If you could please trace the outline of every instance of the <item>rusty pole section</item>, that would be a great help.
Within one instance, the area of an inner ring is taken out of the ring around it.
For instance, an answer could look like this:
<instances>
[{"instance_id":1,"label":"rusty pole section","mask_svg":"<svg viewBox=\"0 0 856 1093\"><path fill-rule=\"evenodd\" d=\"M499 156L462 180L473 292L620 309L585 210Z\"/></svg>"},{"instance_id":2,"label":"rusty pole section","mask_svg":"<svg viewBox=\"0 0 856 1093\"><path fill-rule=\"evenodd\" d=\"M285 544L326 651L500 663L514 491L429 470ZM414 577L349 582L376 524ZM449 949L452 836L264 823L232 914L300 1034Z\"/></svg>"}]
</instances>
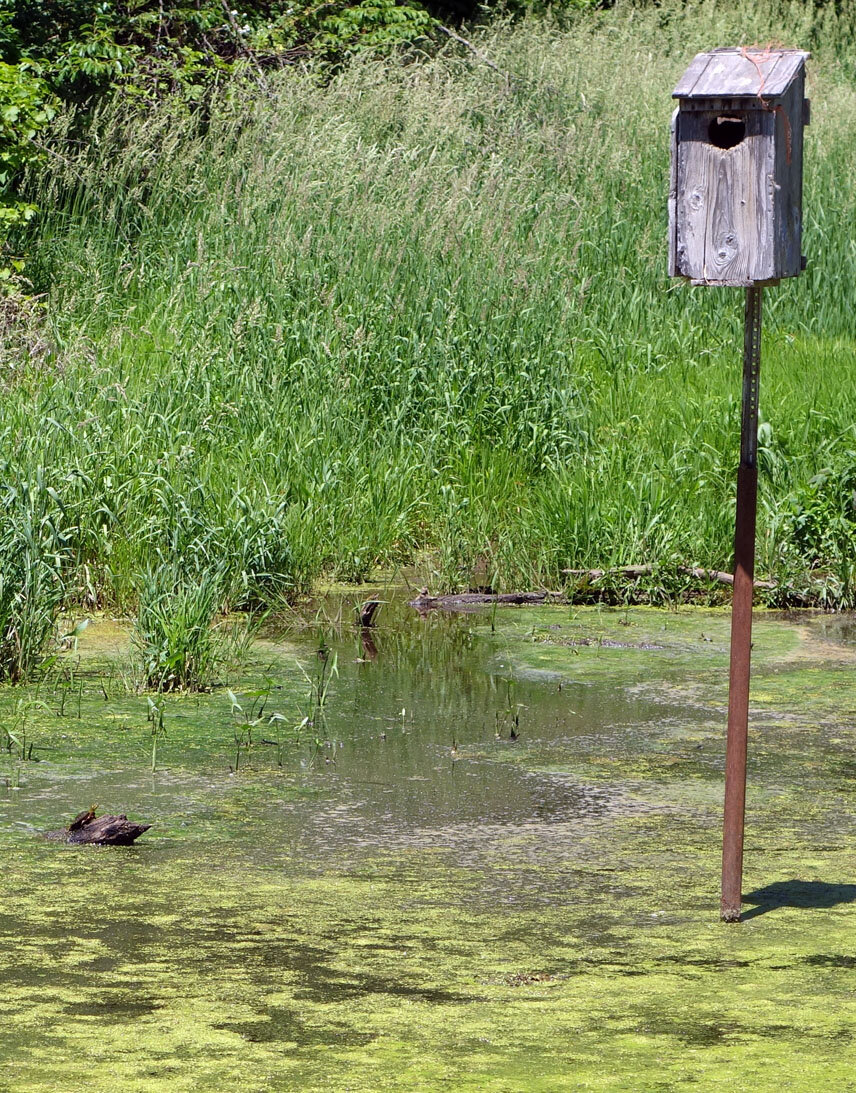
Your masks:
<instances>
[{"instance_id":1,"label":"rusty pole section","mask_svg":"<svg viewBox=\"0 0 856 1093\"><path fill-rule=\"evenodd\" d=\"M727 731L721 903L721 919L727 922L738 922L741 914L743 849L751 645L757 493L757 445L760 368L762 287L749 287L746 291L744 338L741 449L738 473L731 639L728 725Z\"/></svg>"}]
</instances>

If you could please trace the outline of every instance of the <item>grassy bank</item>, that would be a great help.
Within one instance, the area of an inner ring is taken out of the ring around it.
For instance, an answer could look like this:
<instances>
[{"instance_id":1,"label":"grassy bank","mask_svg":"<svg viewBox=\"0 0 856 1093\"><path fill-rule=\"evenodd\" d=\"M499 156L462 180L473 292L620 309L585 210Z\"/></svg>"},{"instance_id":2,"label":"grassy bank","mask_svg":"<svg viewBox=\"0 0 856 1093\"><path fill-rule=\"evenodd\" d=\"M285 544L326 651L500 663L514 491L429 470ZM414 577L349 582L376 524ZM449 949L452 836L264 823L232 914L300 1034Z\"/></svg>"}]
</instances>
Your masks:
<instances>
[{"instance_id":1,"label":"grassy bank","mask_svg":"<svg viewBox=\"0 0 856 1093\"><path fill-rule=\"evenodd\" d=\"M502 73L455 44L441 57L408 66L362 61L323 87L309 75L282 72L261 91L225 87L206 125L169 102L142 119L117 106L103 112L92 141L32 184L32 197L44 209L33 276L48 295L44 337L53 351L30 366L8 355L0 454L10 536L25 482L41 492L38 512L54 531L57 578L70 596L122 603L157 557L228 572L232 604L269 603L327 576L359 581L379 566L417 565L434 587L562 585L562 569L650 562L729 568L738 437L741 299L738 290L695 290L671 283L664 272L670 90L696 49L776 38L814 50L810 82L814 118L806 151L806 275L767 292L762 398L760 569L797 590L820 581L830 602L853 603L856 459L853 310L856 212L850 172L856 144L852 17L797 4L739 11L729 4L667 4L655 10L588 14L563 30L541 22L483 32L474 41Z\"/></svg>"}]
</instances>

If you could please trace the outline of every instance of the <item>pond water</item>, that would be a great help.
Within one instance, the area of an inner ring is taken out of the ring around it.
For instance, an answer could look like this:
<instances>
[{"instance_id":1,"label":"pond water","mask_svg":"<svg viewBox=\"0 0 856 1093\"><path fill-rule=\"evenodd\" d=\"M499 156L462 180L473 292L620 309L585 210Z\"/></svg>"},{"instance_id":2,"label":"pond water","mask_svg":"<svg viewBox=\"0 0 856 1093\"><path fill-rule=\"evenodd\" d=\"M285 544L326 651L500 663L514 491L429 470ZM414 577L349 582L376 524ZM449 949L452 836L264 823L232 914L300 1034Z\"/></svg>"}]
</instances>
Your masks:
<instances>
[{"instance_id":1,"label":"pond water","mask_svg":"<svg viewBox=\"0 0 856 1093\"><path fill-rule=\"evenodd\" d=\"M268 634L236 677L212 694L165 697L154 772L148 700L128 686L127 636L119 625L96 619L52 680L0 694L0 715L34 746L34 760L0 759L0 1090L7 1093L185 1090L622 1090L774 1088L790 1066L790 1089L850 1089L856 1029L856 682L856 629L846 616L759 614L755 632L744 924L728 927L717 922L720 829L729 622L727 612L541 608L420 617L404 605L387 604L372 635L332 625ZM40 837L92 803L154 824L134 848L70 847ZM326 615L350 617L350 607L327 604Z\"/></svg>"}]
</instances>

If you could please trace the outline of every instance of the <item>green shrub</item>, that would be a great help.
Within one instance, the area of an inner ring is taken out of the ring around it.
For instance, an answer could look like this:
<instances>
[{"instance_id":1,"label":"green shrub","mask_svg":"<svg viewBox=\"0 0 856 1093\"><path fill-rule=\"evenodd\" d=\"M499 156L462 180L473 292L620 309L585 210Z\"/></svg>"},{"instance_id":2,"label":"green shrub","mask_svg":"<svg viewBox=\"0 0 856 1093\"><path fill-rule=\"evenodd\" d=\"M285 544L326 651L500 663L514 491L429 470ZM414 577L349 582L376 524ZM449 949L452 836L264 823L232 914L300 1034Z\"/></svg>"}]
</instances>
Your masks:
<instances>
[{"instance_id":1,"label":"green shrub","mask_svg":"<svg viewBox=\"0 0 856 1093\"><path fill-rule=\"evenodd\" d=\"M37 66L27 63L15 65L0 62L0 291L5 286L15 286L20 280L23 262L7 252L7 240L11 232L29 223L36 214L36 206L17 195L15 185L23 169L45 155L36 138L55 115L56 101L39 75Z\"/></svg>"},{"instance_id":2,"label":"green shrub","mask_svg":"<svg viewBox=\"0 0 856 1093\"><path fill-rule=\"evenodd\" d=\"M795 488L782 504L783 515L782 520L785 541L816 581L828 586L828 598L842 608L852 606L856 600L856 451L845 449L836 455L834 464L822 468L806 482Z\"/></svg>"}]
</instances>

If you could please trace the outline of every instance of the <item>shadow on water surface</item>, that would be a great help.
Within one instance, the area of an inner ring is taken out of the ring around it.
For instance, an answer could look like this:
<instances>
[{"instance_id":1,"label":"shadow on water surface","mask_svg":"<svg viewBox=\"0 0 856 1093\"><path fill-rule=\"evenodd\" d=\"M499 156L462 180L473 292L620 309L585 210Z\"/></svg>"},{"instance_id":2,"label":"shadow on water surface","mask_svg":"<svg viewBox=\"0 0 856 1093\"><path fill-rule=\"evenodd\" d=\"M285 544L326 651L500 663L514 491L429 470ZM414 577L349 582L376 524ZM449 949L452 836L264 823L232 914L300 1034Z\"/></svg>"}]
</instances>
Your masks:
<instances>
[{"instance_id":1,"label":"shadow on water surface","mask_svg":"<svg viewBox=\"0 0 856 1093\"><path fill-rule=\"evenodd\" d=\"M838 905L856 902L856 884L846 883L832 883L820 881L805 881L795 879L788 881L776 882L743 895L743 902L757 905L741 915L744 921L761 915L782 907L791 907L805 909L822 909L831 908Z\"/></svg>"}]
</instances>

